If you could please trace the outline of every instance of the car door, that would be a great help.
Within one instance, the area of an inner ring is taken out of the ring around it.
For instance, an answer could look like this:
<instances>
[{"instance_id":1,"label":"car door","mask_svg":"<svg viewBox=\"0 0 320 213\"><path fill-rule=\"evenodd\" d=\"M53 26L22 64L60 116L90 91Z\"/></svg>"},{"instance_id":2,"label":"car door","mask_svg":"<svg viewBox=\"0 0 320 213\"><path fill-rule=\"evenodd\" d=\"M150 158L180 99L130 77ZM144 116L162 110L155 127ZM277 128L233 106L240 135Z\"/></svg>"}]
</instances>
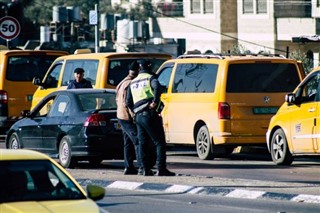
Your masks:
<instances>
[{"instance_id":1,"label":"car door","mask_svg":"<svg viewBox=\"0 0 320 213\"><path fill-rule=\"evenodd\" d=\"M318 126L317 122L320 124L319 118L317 121L317 113L319 102L319 85L320 73L316 73L309 77L299 88L296 96L300 103L292 106L291 130L293 153L310 153L314 152L317 141L316 135L320 133L320 129Z\"/></svg>"},{"instance_id":2,"label":"car door","mask_svg":"<svg viewBox=\"0 0 320 213\"><path fill-rule=\"evenodd\" d=\"M64 123L63 120L69 116L70 110L70 102L71 104L70 98L66 95L58 95L53 102L52 106L46 118L42 121L41 125L42 133L43 146L45 150L46 153L57 153L57 143L59 138L58 138L61 133L61 127Z\"/></svg>"},{"instance_id":3,"label":"car door","mask_svg":"<svg viewBox=\"0 0 320 213\"><path fill-rule=\"evenodd\" d=\"M45 99L40 103L35 108L30 116L31 117L26 118L23 123L19 126L20 133L24 148L32 149L36 150L41 151L43 150L42 141L42 136L41 123L46 119L47 115L52 103L54 96L53 97L49 97Z\"/></svg>"},{"instance_id":4,"label":"car door","mask_svg":"<svg viewBox=\"0 0 320 213\"><path fill-rule=\"evenodd\" d=\"M169 83L174 64L173 62L169 62L165 64L157 71L158 80L160 84L163 88L163 92L161 96L161 99L164 104L164 106L163 110L161 114L163 118L163 124L166 137L166 141L170 141L170 135L168 131L168 113L167 113L169 101L168 103L168 96L170 96L167 92L169 85Z\"/></svg>"}]
</instances>

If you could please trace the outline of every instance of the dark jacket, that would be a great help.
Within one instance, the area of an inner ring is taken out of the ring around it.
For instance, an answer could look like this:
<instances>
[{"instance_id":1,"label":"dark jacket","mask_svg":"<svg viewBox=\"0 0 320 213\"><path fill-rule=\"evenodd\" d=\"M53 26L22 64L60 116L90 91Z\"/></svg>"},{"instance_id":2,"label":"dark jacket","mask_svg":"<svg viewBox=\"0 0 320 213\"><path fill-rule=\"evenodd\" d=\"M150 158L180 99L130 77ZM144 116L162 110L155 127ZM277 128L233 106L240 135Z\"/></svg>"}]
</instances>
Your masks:
<instances>
[{"instance_id":1,"label":"dark jacket","mask_svg":"<svg viewBox=\"0 0 320 213\"><path fill-rule=\"evenodd\" d=\"M91 82L85 79L81 80L83 81L77 82L75 80L71 80L68 85L67 89L71 89L84 88L92 88Z\"/></svg>"}]
</instances>

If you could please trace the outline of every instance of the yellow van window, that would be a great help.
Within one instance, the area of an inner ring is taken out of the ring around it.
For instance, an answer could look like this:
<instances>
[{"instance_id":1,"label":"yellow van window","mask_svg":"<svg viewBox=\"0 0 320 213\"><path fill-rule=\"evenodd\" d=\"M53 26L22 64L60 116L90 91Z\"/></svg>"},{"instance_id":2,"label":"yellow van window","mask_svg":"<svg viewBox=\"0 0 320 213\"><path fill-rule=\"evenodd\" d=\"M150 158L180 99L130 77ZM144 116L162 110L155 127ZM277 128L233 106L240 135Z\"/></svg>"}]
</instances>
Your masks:
<instances>
[{"instance_id":1,"label":"yellow van window","mask_svg":"<svg viewBox=\"0 0 320 213\"><path fill-rule=\"evenodd\" d=\"M69 81L74 79L74 70L79 67L83 68L85 70L84 77L91 82L92 85L95 85L97 72L99 63L99 60L91 60L85 59L81 60L77 59L79 60L67 60L66 63L63 75L62 82L62 86L67 86L69 82Z\"/></svg>"},{"instance_id":2,"label":"yellow van window","mask_svg":"<svg viewBox=\"0 0 320 213\"><path fill-rule=\"evenodd\" d=\"M107 84L115 86L119 84L121 80L122 80L128 75L129 65L135 61L136 61L142 58L132 58L128 59L116 59L110 60L108 70ZM147 60L150 60L152 65L151 69L154 74L157 70L162 64L162 63L166 61L166 59L159 59L151 58L147 58Z\"/></svg>"},{"instance_id":3,"label":"yellow van window","mask_svg":"<svg viewBox=\"0 0 320 213\"><path fill-rule=\"evenodd\" d=\"M299 84L300 80L298 73L294 64L288 63L267 63L259 63L233 64L229 65L229 70L227 82L227 92L234 93L252 93L275 92L289 92L293 91L295 87Z\"/></svg>"},{"instance_id":4,"label":"yellow van window","mask_svg":"<svg viewBox=\"0 0 320 213\"><path fill-rule=\"evenodd\" d=\"M38 77L42 79L46 73L47 70L51 64L57 57L58 56L42 55L26 55L22 56L10 56L8 59L6 77L7 80L14 81L32 81L33 77Z\"/></svg>"},{"instance_id":5,"label":"yellow van window","mask_svg":"<svg viewBox=\"0 0 320 213\"><path fill-rule=\"evenodd\" d=\"M50 72L47 76L45 80L46 89L47 88L56 88L58 83L59 76L62 68L62 63L59 63L57 64L52 68Z\"/></svg>"},{"instance_id":6,"label":"yellow van window","mask_svg":"<svg viewBox=\"0 0 320 213\"><path fill-rule=\"evenodd\" d=\"M218 64L209 64L193 63L188 64L178 64L176 70L172 92L175 93L209 93L214 92L218 67Z\"/></svg>"}]
</instances>

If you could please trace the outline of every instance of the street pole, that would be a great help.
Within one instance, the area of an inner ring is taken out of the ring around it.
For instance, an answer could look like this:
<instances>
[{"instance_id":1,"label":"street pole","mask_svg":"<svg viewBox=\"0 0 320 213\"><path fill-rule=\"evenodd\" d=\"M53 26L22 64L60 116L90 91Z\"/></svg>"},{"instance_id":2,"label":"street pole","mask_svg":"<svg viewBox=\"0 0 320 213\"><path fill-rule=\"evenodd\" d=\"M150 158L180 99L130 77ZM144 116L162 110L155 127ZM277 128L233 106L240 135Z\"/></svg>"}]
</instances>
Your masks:
<instances>
[{"instance_id":1,"label":"street pole","mask_svg":"<svg viewBox=\"0 0 320 213\"><path fill-rule=\"evenodd\" d=\"M95 4L95 9L97 16L97 22L95 26L95 52L98 53L99 51L99 17L98 4Z\"/></svg>"}]
</instances>

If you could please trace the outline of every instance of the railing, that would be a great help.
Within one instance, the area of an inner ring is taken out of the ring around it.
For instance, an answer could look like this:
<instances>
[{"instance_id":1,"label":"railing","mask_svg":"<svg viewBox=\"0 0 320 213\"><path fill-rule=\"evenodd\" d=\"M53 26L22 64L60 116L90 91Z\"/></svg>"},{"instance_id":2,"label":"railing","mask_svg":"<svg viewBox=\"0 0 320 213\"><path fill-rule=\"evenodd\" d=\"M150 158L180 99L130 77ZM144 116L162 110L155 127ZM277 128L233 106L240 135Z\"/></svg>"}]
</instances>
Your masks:
<instances>
[{"instance_id":1,"label":"railing","mask_svg":"<svg viewBox=\"0 0 320 213\"><path fill-rule=\"evenodd\" d=\"M182 2L168 3L163 2L161 3L157 3L156 5L158 13L159 16L170 17L183 17L183 4Z\"/></svg>"}]
</instances>

